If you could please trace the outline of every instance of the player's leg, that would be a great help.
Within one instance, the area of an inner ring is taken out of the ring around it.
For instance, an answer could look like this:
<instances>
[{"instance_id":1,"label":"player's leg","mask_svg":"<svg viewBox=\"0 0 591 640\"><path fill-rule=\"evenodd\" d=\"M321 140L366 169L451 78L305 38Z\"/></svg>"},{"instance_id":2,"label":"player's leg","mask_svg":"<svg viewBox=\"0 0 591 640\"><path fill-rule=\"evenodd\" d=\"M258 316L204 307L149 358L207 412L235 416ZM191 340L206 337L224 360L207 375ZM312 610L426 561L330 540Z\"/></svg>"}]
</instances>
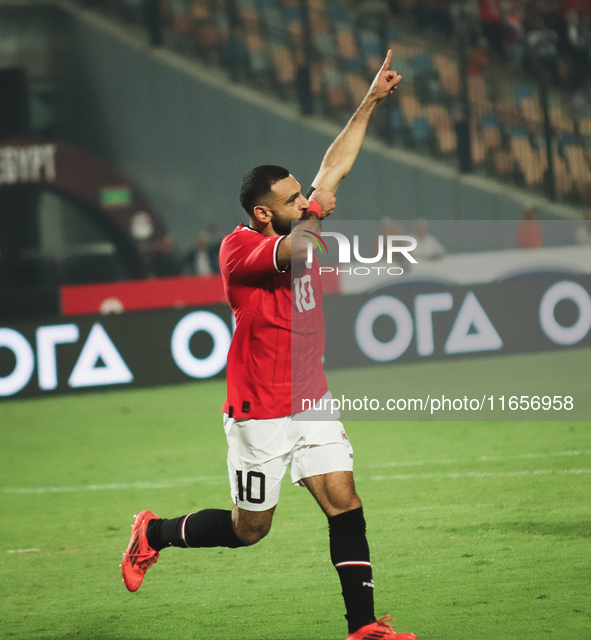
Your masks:
<instances>
[{"instance_id":1,"label":"player's leg","mask_svg":"<svg viewBox=\"0 0 591 640\"><path fill-rule=\"evenodd\" d=\"M121 566L123 581L128 590L134 592L139 589L147 571L158 559L161 550L170 547L192 548L207 547L218 547L237 548L256 542L256 536L260 536L265 527L270 527L270 517L268 524L243 522L241 526L246 535L244 539L238 536L234 528L232 511L219 509L205 509L198 512L171 519L161 519L150 511L142 511L135 519L129 544L124 554Z\"/></svg>"},{"instance_id":2,"label":"player's leg","mask_svg":"<svg viewBox=\"0 0 591 640\"><path fill-rule=\"evenodd\" d=\"M375 622L373 599L373 580L361 500L355 490L353 474L353 451L342 424L337 420L307 420L293 419L293 428L301 428L301 437L292 460L292 481L306 486L328 518L331 559L340 578L350 633L368 624Z\"/></svg>"},{"instance_id":3,"label":"player's leg","mask_svg":"<svg viewBox=\"0 0 591 640\"><path fill-rule=\"evenodd\" d=\"M258 542L268 534L270 530L273 516L276 507L263 511L250 511L234 506L232 513L233 525L237 536L243 541L245 545L252 545Z\"/></svg>"},{"instance_id":4,"label":"player's leg","mask_svg":"<svg viewBox=\"0 0 591 640\"><path fill-rule=\"evenodd\" d=\"M273 514L279 498L281 481L286 469L292 444L284 442L282 425L270 420L250 420L238 422L227 417L224 423L229 447L227 460L233 505L233 510L207 509L170 519L161 519L150 511L141 511L133 525L132 536L121 565L124 583L131 592L139 589L147 570L158 558L161 551L169 547L191 548L214 547L236 548L254 544L263 538L270 530Z\"/></svg>"},{"instance_id":5,"label":"player's leg","mask_svg":"<svg viewBox=\"0 0 591 640\"><path fill-rule=\"evenodd\" d=\"M328 518L362 507L361 501L355 490L354 480L352 471L336 471L330 473L317 475L303 479L302 483L306 486Z\"/></svg>"},{"instance_id":6,"label":"player's leg","mask_svg":"<svg viewBox=\"0 0 591 640\"><path fill-rule=\"evenodd\" d=\"M208 509L170 520L154 520L148 524L147 533L150 546L158 551L168 546L193 548L222 546L233 548L254 544L263 538L270 530L272 519L279 497L281 481L288 465L284 450L288 448L276 434L284 431L282 424L269 420L251 420L237 421L225 415L224 424L228 445L227 461L231 495L234 506L232 510Z\"/></svg>"},{"instance_id":7,"label":"player's leg","mask_svg":"<svg viewBox=\"0 0 591 640\"><path fill-rule=\"evenodd\" d=\"M246 511L235 506L232 511L219 509L206 509L187 515L171 519L152 519L147 526L147 538L149 546L157 551L170 547L190 548L219 547L235 548L252 545L262 539L270 530L275 507L264 511Z\"/></svg>"},{"instance_id":8,"label":"player's leg","mask_svg":"<svg viewBox=\"0 0 591 640\"><path fill-rule=\"evenodd\" d=\"M366 527L361 500L356 493L352 471L338 471L304 478L302 483L309 489L328 519L331 560L339 576L346 610L349 633L353 633L362 627L376 621L373 595L374 587L368 542L366 536Z\"/></svg>"},{"instance_id":9,"label":"player's leg","mask_svg":"<svg viewBox=\"0 0 591 640\"><path fill-rule=\"evenodd\" d=\"M341 423L335 422L312 423L306 430L302 445L294 455L292 466L292 480L307 487L316 500L328 519L331 559L339 575L346 609L349 632L348 640L364 640L380 638L384 640L417 640L413 634L395 632L388 623L390 616L385 616L376 622L374 607L372 570L366 532L366 527L361 500L356 492L352 468L352 450Z\"/></svg>"}]
</instances>

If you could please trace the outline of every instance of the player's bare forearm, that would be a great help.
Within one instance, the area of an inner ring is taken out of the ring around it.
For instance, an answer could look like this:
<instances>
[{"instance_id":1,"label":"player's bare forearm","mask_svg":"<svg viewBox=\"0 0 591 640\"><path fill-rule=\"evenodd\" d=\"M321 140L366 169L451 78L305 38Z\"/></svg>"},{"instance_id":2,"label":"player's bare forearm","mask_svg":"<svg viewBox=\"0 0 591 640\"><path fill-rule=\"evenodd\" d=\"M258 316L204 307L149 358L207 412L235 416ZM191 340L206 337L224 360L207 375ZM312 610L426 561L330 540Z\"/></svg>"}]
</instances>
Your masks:
<instances>
[{"instance_id":1,"label":"player's bare forearm","mask_svg":"<svg viewBox=\"0 0 591 640\"><path fill-rule=\"evenodd\" d=\"M368 125L375 108L386 96L394 91L402 78L397 72L389 69L393 52L389 50L384 62L374 79L365 97L345 127L330 146L325 155L320 168L312 184L316 187L324 187L335 192L343 178L349 173L357 157L365 137Z\"/></svg>"},{"instance_id":2,"label":"player's bare forearm","mask_svg":"<svg viewBox=\"0 0 591 640\"><path fill-rule=\"evenodd\" d=\"M341 181L351 170L361 148L371 116L377 104L377 101L370 101L366 98L358 108L345 127L330 146L325 155L319 171L312 184L316 187L323 187L335 192Z\"/></svg>"}]
</instances>

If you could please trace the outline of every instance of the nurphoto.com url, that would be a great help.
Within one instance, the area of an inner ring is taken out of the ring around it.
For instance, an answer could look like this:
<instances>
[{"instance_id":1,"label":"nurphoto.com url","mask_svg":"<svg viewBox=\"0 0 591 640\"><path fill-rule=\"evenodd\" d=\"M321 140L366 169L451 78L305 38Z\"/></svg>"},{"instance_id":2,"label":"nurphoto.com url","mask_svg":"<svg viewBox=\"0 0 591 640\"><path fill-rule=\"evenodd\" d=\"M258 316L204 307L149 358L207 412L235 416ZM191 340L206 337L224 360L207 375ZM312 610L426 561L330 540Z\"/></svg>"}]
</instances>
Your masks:
<instances>
[{"instance_id":1,"label":"nurphoto.com url","mask_svg":"<svg viewBox=\"0 0 591 640\"><path fill-rule=\"evenodd\" d=\"M456 412L465 411L477 412L481 411L522 412L527 411L544 412L572 411L574 407L574 398L570 395L489 395L485 394L481 397L449 397L443 394L435 396L428 395L423 398L390 398L383 400L366 396L360 398L336 397L326 397L318 400L312 399L302 399L301 410L326 411L333 413L342 411L395 412L405 411L434 414L445 411L452 411Z\"/></svg>"}]
</instances>

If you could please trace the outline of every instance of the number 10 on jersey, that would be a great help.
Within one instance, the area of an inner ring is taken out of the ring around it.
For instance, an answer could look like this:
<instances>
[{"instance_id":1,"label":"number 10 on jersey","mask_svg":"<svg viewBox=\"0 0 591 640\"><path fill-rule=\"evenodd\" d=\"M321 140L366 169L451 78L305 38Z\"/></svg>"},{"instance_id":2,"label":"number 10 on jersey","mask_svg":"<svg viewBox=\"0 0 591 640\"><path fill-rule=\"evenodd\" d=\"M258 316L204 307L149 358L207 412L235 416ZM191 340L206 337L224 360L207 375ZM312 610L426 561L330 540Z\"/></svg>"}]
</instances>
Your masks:
<instances>
[{"instance_id":1,"label":"number 10 on jersey","mask_svg":"<svg viewBox=\"0 0 591 640\"><path fill-rule=\"evenodd\" d=\"M310 274L307 274L301 278L293 278L296 307L300 313L313 309L316 305L311 282L312 279Z\"/></svg>"}]
</instances>

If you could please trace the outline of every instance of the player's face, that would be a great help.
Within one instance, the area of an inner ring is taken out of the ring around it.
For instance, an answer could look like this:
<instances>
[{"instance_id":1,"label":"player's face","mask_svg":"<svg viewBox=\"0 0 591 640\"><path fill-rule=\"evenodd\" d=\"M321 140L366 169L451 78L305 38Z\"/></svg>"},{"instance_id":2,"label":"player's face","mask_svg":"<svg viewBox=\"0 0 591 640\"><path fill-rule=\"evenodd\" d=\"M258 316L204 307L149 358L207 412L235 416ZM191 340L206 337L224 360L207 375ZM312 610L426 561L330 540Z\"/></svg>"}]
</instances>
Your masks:
<instances>
[{"instance_id":1,"label":"player's face","mask_svg":"<svg viewBox=\"0 0 591 640\"><path fill-rule=\"evenodd\" d=\"M275 183L271 189L271 195L267 204L273 215L271 222L274 231L279 235L288 235L291 231L291 223L300 219L303 212L309 207L309 201L301 192L301 186L292 175Z\"/></svg>"}]
</instances>

